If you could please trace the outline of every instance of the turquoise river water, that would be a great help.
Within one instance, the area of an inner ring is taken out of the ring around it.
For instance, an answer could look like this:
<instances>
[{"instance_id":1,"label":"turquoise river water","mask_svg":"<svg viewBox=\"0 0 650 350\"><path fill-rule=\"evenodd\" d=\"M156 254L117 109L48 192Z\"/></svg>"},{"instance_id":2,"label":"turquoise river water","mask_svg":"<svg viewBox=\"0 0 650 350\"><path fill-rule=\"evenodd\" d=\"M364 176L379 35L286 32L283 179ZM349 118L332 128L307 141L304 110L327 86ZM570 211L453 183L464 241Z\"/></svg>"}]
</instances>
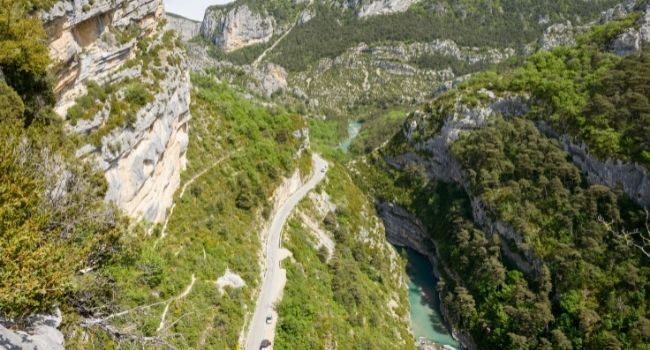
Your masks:
<instances>
[{"instance_id":1,"label":"turquoise river water","mask_svg":"<svg viewBox=\"0 0 650 350\"><path fill-rule=\"evenodd\" d=\"M433 268L427 257L424 256L411 249L407 249L408 268L407 266L409 300L411 311L410 315L412 330L417 340L423 339L450 348L460 349L459 345L451 336L448 330L444 324L440 313L438 292L436 288L437 280L433 274Z\"/></svg>"},{"instance_id":2,"label":"turquoise river water","mask_svg":"<svg viewBox=\"0 0 650 350\"><path fill-rule=\"evenodd\" d=\"M460 349L459 345L452 337L444 324L440 313L438 292L436 288L437 284L437 280L433 274L433 268L427 257L424 256L411 249L407 248L407 255L408 265L407 269L411 327L417 341L422 339L449 348ZM362 127L363 123L359 121L351 121L348 125L348 137L340 144L340 148L347 153L353 141L358 135Z\"/></svg>"},{"instance_id":3,"label":"turquoise river water","mask_svg":"<svg viewBox=\"0 0 650 350\"><path fill-rule=\"evenodd\" d=\"M348 136L339 146L344 152L348 152L351 145L354 139L358 136L363 124L362 122L358 121L351 121L348 125Z\"/></svg>"}]
</instances>

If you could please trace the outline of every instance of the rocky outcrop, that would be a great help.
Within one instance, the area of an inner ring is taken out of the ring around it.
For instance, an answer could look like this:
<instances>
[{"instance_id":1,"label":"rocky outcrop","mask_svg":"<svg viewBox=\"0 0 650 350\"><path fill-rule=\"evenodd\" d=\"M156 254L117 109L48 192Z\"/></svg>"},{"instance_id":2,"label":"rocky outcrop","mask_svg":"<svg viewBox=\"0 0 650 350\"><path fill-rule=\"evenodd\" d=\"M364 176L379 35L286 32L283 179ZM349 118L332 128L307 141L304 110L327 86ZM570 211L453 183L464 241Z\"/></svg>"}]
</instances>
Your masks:
<instances>
[{"instance_id":1,"label":"rocky outcrop","mask_svg":"<svg viewBox=\"0 0 650 350\"><path fill-rule=\"evenodd\" d=\"M166 13L166 23L165 30L174 30L178 33L180 38L184 41L188 41L197 36L200 35L201 22L192 20L175 14L170 13Z\"/></svg>"},{"instance_id":2,"label":"rocky outcrop","mask_svg":"<svg viewBox=\"0 0 650 350\"><path fill-rule=\"evenodd\" d=\"M605 23L609 22L613 20L624 18L626 16L631 12L635 10L637 1L635 0L626 0L618 4L611 8L602 12L600 16L600 23Z\"/></svg>"},{"instance_id":3,"label":"rocky outcrop","mask_svg":"<svg viewBox=\"0 0 650 350\"><path fill-rule=\"evenodd\" d=\"M646 208L650 207L650 172L645 168L638 164L627 163L620 160L614 160L610 159L603 161L596 158L589 154L586 146L574 144L568 136L562 136L561 143L565 151L571 155L573 163L586 174L588 181L593 184L602 184L612 188L621 188L633 201Z\"/></svg>"},{"instance_id":4,"label":"rocky outcrop","mask_svg":"<svg viewBox=\"0 0 650 350\"><path fill-rule=\"evenodd\" d=\"M101 84L116 84L126 79L146 81L153 79L150 71L142 71L156 69L161 81L150 81L145 85L153 87L153 100L136 112L134 124L116 128L102 138L98 146L88 144L78 149L77 156L96 161L104 172L108 181L107 201L113 202L132 216L155 222L162 221L180 181L180 173L185 166L188 134L190 88L189 75L185 68L182 49L165 47L159 54L161 67L153 68L136 60L136 42L144 37L150 37L156 45L162 45L162 33L159 25L164 13L162 0L82 0L57 2L43 17L50 39L50 53L55 63L52 69L57 79L56 90L58 97L57 112L63 117L69 107L75 103L75 98L85 94L88 81L95 81ZM82 120L73 125L68 125L67 130L74 133L89 134L106 123L111 114L109 103L90 120ZM131 62L128 69L124 66L127 61Z\"/></svg>"},{"instance_id":5,"label":"rocky outcrop","mask_svg":"<svg viewBox=\"0 0 650 350\"><path fill-rule=\"evenodd\" d=\"M545 122L537 122L536 125L541 132L548 136L558 139L562 147L571 157L573 163L586 175L587 181L591 184L601 184L613 188L622 189L628 197L638 204L647 208L650 207L650 173L646 168L641 165L612 159L601 160L590 154L586 145L582 144L576 144L573 138L566 135L560 135Z\"/></svg>"},{"instance_id":6,"label":"rocky outcrop","mask_svg":"<svg viewBox=\"0 0 650 350\"><path fill-rule=\"evenodd\" d=\"M395 75L412 76L416 74L417 70L413 67L407 64L403 63L395 62L384 60L372 60L371 64L391 74Z\"/></svg>"},{"instance_id":7,"label":"rocky outcrop","mask_svg":"<svg viewBox=\"0 0 650 350\"><path fill-rule=\"evenodd\" d=\"M598 24L604 24L614 20L622 19L637 8L635 0L627 0L601 13L599 20L583 25L574 25L570 20L563 23L557 23L547 27L539 41L539 46L540 50L547 51L563 46L575 46L577 36L588 31L591 26ZM638 35L629 36L624 33L617 44L618 38L612 46L612 51L620 50L622 54L630 50L629 45L633 47Z\"/></svg>"},{"instance_id":8,"label":"rocky outcrop","mask_svg":"<svg viewBox=\"0 0 650 350\"><path fill-rule=\"evenodd\" d=\"M165 79L160 82L161 89L152 102L148 104L137 113L137 121L132 128L116 130L102 140L102 147L98 150L97 158L101 167L105 172L109 185L106 200L114 202L132 216L139 217L151 222L164 222L167 208L171 207L174 194L180 183L180 174L186 165L186 152L188 144L188 132L190 93L189 73L183 69L170 67Z\"/></svg>"},{"instance_id":9,"label":"rocky outcrop","mask_svg":"<svg viewBox=\"0 0 650 350\"><path fill-rule=\"evenodd\" d=\"M220 71L219 80L230 84L243 86L246 90L259 96L270 97L275 93L281 91L288 90L287 73L283 67L272 63L268 63L257 66L255 65L247 65L239 66L227 61L220 61L209 56L207 49L203 46L192 43L187 43L189 66L190 71L201 72L207 68L217 69Z\"/></svg>"},{"instance_id":10,"label":"rocky outcrop","mask_svg":"<svg viewBox=\"0 0 650 350\"><path fill-rule=\"evenodd\" d=\"M574 46L576 43L576 37L578 33L582 31L579 27L574 27L570 21L565 22L567 23L560 23L549 26L544 32L539 43L541 51L549 51L558 47L565 46Z\"/></svg>"},{"instance_id":11,"label":"rocky outcrop","mask_svg":"<svg viewBox=\"0 0 650 350\"><path fill-rule=\"evenodd\" d=\"M620 56L628 56L638 52L644 48L649 46L650 42L650 6L647 7L637 22L635 27L627 29L614 40L610 46L610 51L611 51Z\"/></svg>"},{"instance_id":12,"label":"rocky outcrop","mask_svg":"<svg viewBox=\"0 0 650 350\"><path fill-rule=\"evenodd\" d=\"M643 206L650 207L650 172L641 165L628 163L618 160L609 159L605 161L600 160L589 154L586 146L573 144L568 136L563 136L560 140L565 151L570 154L574 164L587 174L587 179L591 184L595 183L605 185L612 188L622 188L625 193L634 201Z\"/></svg>"},{"instance_id":13,"label":"rocky outcrop","mask_svg":"<svg viewBox=\"0 0 650 350\"><path fill-rule=\"evenodd\" d=\"M64 335L57 329L60 325L62 321L61 312L57 309L54 315L37 315L30 317L27 321L27 327L25 331L20 331L9 329L11 322L0 319L0 346L2 349L15 350L64 350Z\"/></svg>"},{"instance_id":14,"label":"rocky outcrop","mask_svg":"<svg viewBox=\"0 0 650 350\"><path fill-rule=\"evenodd\" d=\"M361 5L357 13L358 17L365 17L389 14L403 12L407 11L413 4L420 0L370 0L372 1L367 1ZM360 1L350 1L351 5L355 5Z\"/></svg>"},{"instance_id":15,"label":"rocky outcrop","mask_svg":"<svg viewBox=\"0 0 650 350\"><path fill-rule=\"evenodd\" d=\"M58 2L46 13L42 15L48 35L50 56L53 62L52 71L56 79L55 91L57 98L56 111L63 117L68 108L74 104L74 99L86 93L85 83L90 80L102 81L120 68L122 64L133 57L137 39L154 33L163 13L162 0L83 0L73 1L63 0Z\"/></svg>"},{"instance_id":16,"label":"rocky outcrop","mask_svg":"<svg viewBox=\"0 0 650 350\"><path fill-rule=\"evenodd\" d=\"M562 147L571 157L572 162L587 176L587 181L591 184L598 184L617 189L621 189L636 203L646 208L650 207L650 172L644 166L637 164L629 163L616 159L601 160L590 154L589 150L585 144L579 144L575 143L575 139L567 135L560 135L546 122L540 121L535 124L541 133L559 140Z\"/></svg>"},{"instance_id":17,"label":"rocky outcrop","mask_svg":"<svg viewBox=\"0 0 650 350\"><path fill-rule=\"evenodd\" d=\"M481 48L460 46L452 40L437 39L430 42L410 43L412 44L400 43L394 43L389 46L378 46L367 49L368 53L375 57L386 59L396 60L404 62L414 61L416 59L425 55L438 56L445 56L449 57L472 64L484 63L491 64L496 64L504 61L515 55L516 51L512 48L500 49L485 47Z\"/></svg>"},{"instance_id":18,"label":"rocky outcrop","mask_svg":"<svg viewBox=\"0 0 650 350\"><path fill-rule=\"evenodd\" d=\"M446 182L459 184L469 195L472 205L474 221L479 224L488 235L497 234L518 246L517 252L511 250L504 240L502 246L502 251L520 270L530 274L540 271L542 262L529 248L523 236L517 232L507 223L491 217L482 201L474 195L469 183L461 166L450 151L451 144L457 140L461 134L484 127L489 119L496 115L507 117L512 117L526 114L529 109L527 101L523 98L518 96L504 97L497 97L489 91L482 90L477 93L487 97L489 101L479 106L471 107L464 104L458 100L439 131L432 137L421 138L417 135L427 135L430 126L426 115L419 113L412 115L406 122L402 131L405 138L415 149L417 153L413 152L385 158L388 163L398 168L404 168L410 164L423 165L429 177Z\"/></svg>"},{"instance_id":19,"label":"rocky outcrop","mask_svg":"<svg viewBox=\"0 0 650 350\"><path fill-rule=\"evenodd\" d=\"M208 9L206 13L200 29L201 35L226 51L233 51L252 44L268 42L274 34L275 19L271 16L266 14L254 12L248 5L244 4L235 6L216 6Z\"/></svg>"}]
</instances>

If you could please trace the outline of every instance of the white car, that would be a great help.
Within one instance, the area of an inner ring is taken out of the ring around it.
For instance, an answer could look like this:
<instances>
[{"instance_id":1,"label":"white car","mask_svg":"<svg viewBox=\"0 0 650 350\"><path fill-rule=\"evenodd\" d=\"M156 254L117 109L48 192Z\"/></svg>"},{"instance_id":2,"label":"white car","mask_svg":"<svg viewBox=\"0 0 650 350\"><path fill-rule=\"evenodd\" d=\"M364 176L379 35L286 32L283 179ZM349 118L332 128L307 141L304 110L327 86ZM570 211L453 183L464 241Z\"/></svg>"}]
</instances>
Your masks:
<instances>
[{"instance_id":1,"label":"white car","mask_svg":"<svg viewBox=\"0 0 650 350\"><path fill-rule=\"evenodd\" d=\"M268 324L271 324L273 319L273 318L272 314L268 314L265 321L267 325Z\"/></svg>"}]
</instances>

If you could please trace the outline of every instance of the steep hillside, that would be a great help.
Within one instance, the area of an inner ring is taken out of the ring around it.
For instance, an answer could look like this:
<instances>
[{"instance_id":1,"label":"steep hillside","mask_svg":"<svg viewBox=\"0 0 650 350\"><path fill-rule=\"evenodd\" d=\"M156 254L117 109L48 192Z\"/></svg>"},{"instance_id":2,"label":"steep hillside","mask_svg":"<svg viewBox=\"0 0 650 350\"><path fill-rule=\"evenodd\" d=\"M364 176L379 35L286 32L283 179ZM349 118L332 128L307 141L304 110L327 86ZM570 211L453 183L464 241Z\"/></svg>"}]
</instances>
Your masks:
<instances>
[{"instance_id":1,"label":"steep hillside","mask_svg":"<svg viewBox=\"0 0 650 350\"><path fill-rule=\"evenodd\" d=\"M639 5L633 14L592 29L578 39L577 47L541 52L530 57L522 67L504 74L482 73L434 100L423 110L410 115L401 130L380 152L357 164L358 179L376 194L391 240L429 253L442 279L443 309L465 346L484 349L647 349L650 342L649 295L648 163L643 154L648 151L647 106L648 22L648 5ZM422 228L419 235L393 228L398 223ZM631 43L622 51L622 42Z\"/></svg>"},{"instance_id":2,"label":"steep hillside","mask_svg":"<svg viewBox=\"0 0 650 350\"><path fill-rule=\"evenodd\" d=\"M0 56L1 150L0 215L2 219L0 239L0 342L8 346L30 349L147 348L237 348L243 345L266 267L262 263L270 218L310 174L309 132L303 117L227 84L226 79L208 68L213 62L208 56L189 59L176 33L165 30L161 1L135 1L34 3L26 0L0 11L0 19L9 25L0 29L2 52ZM347 342L354 344L370 341L371 331L365 319L378 318L405 349L413 346L404 315L405 303L400 259L382 239L380 221L370 210L353 226L348 226L347 198L335 198L341 212L328 209L324 214L341 223L335 239L347 241L361 240L352 257L344 248L339 260L350 267L363 260L364 267L354 267L355 275L364 278L366 292L358 309L332 319L340 324L332 336L349 338L349 331L364 331ZM283 88L283 68L269 64L252 72L262 72L255 81L263 92ZM338 264L320 261L301 261L304 269L319 269L338 279L350 277L338 272ZM360 288L339 288L337 283L329 292L337 294L333 303L357 299ZM177 16L170 25L188 39L197 28ZM339 171L328 186L356 187ZM316 247L290 246L299 254L319 254ZM368 248L376 255L377 266L371 267L363 254ZM304 216L296 220L319 226L321 218ZM344 322L343 317L357 317L355 322ZM196 72L190 81L189 65ZM300 280L291 280L291 291Z\"/></svg>"},{"instance_id":3,"label":"steep hillside","mask_svg":"<svg viewBox=\"0 0 650 350\"><path fill-rule=\"evenodd\" d=\"M139 227L133 227L119 209L103 201L108 185L102 172L97 169L94 163L81 161L74 156L77 146L68 136L60 116L54 114L57 80L48 78L48 68L59 66L48 56L48 36L38 14L54 5L47 1L38 2L16 1L1 8L0 51L0 100L2 104L0 111L0 150L3 155L0 174L0 257L0 334L3 346L29 349L36 348L63 349L64 336L55 329L61 324L62 314L74 313L75 300L69 297L76 289L76 281L83 273L102 266L125 247L129 236L139 231Z\"/></svg>"},{"instance_id":4,"label":"steep hillside","mask_svg":"<svg viewBox=\"0 0 650 350\"><path fill-rule=\"evenodd\" d=\"M275 349L443 349L443 345L471 349L650 349L650 4L645 0L524 0L242 0L209 8L202 23L164 12L162 0L9 0L0 9L0 347L31 349L259 349L269 342Z\"/></svg>"},{"instance_id":5,"label":"steep hillside","mask_svg":"<svg viewBox=\"0 0 650 350\"><path fill-rule=\"evenodd\" d=\"M343 166L336 164L330 169L325 183L299 206L286 231L285 246L293 253L286 263L288 279L284 297L278 307L279 313L278 334L276 338L276 349L331 348L413 349L415 342L408 330L408 313L403 274L404 262L385 240L383 226L367 196L355 185Z\"/></svg>"},{"instance_id":6,"label":"steep hillside","mask_svg":"<svg viewBox=\"0 0 650 350\"><path fill-rule=\"evenodd\" d=\"M227 61L239 66L260 66L267 62L280 66L286 71L287 86L272 96L275 101L303 112L333 120L340 138L344 138L349 121L372 121L371 135L351 150L355 152L372 149L385 140L381 134L390 133L384 115L397 107L409 109L432 98L476 72L492 67L508 67L540 48L548 49L566 42L573 42L575 35L582 32L593 23L623 16L634 1L619 5L619 1L508 1L504 2L478 1L307 1L295 2L279 1L237 1L229 5L212 7L206 12L201 31L203 40L195 40L191 46L206 45L211 56L220 61ZM242 80L241 72L234 73L228 66L220 66L222 76L233 76L232 80Z\"/></svg>"}]
</instances>

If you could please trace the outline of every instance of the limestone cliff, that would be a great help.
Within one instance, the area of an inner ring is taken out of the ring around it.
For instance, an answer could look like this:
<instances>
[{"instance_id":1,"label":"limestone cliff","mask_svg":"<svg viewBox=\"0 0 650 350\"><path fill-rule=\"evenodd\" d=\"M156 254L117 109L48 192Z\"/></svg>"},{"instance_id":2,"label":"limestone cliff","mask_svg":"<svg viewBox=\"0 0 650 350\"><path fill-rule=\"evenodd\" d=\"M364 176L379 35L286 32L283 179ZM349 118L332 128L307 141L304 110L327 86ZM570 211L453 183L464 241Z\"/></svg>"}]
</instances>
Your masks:
<instances>
[{"instance_id":1,"label":"limestone cliff","mask_svg":"<svg viewBox=\"0 0 650 350\"><path fill-rule=\"evenodd\" d=\"M457 100L453 107L446 116L440 131L430 137L420 137L427 134L427 130L432 129L428 119L424 114L415 113L409 117L404 126L402 132L407 142L413 146L416 152L401 154L386 159L388 163L398 168L404 168L411 164L419 164L424 166L428 177L446 182L455 183L462 187L470 197L474 219L484 230L488 234L498 234L516 245L518 252L513 251L506 241L502 241L502 252L514 262L520 270L529 273L538 272L542 266L542 262L529 248L521 234L517 232L507 223L489 216L485 206L479 198L473 195L464 171L458 161L451 153L450 146L463 134L486 126L489 119L497 115L508 117L522 116L529 111L528 102L521 97L517 96L496 97L491 91L484 90L480 92L488 101L477 106L468 106Z\"/></svg>"},{"instance_id":2,"label":"limestone cliff","mask_svg":"<svg viewBox=\"0 0 650 350\"><path fill-rule=\"evenodd\" d=\"M200 29L201 35L226 51L232 51L252 44L268 42L274 34L276 23L273 17L265 13L259 13L252 10L247 4L233 6L217 7L208 8Z\"/></svg>"},{"instance_id":3,"label":"limestone cliff","mask_svg":"<svg viewBox=\"0 0 650 350\"><path fill-rule=\"evenodd\" d=\"M50 56L54 63L52 69L57 81L55 91L58 97L56 110L60 114L64 114L66 109L73 104L75 98L85 93L85 83L89 80L106 80L110 74L116 71L129 59L135 56L136 39L153 34L163 14L162 0L81 0L73 1L63 0L56 3L50 10L42 16L49 38Z\"/></svg>"},{"instance_id":4,"label":"limestone cliff","mask_svg":"<svg viewBox=\"0 0 650 350\"><path fill-rule=\"evenodd\" d=\"M189 76L185 67L184 51L161 31L164 12L161 0L83 0L79 1L60 1L42 16L48 32L50 53L53 60L52 70L56 78L57 112L67 120L67 131L80 135L82 141L77 156L94 160L105 173L108 181L106 200L114 202L132 216L155 222L162 221L180 181L180 173L185 165L185 154L187 147L190 91ZM91 81L113 92L104 101L94 100L98 112L79 120L69 120L68 110L78 102L80 97L86 95ZM129 82L137 82L144 91L135 91L141 95L151 97L136 107L129 109L126 95ZM128 111L117 111L119 105ZM121 123L119 117L129 120Z\"/></svg>"},{"instance_id":5,"label":"limestone cliff","mask_svg":"<svg viewBox=\"0 0 650 350\"><path fill-rule=\"evenodd\" d=\"M439 252L438 248L435 242L427 237L426 229L420 220L405 209L395 204L383 202L377 204L377 213L382 218L385 228L386 239L392 244L399 247L407 247L416 251L420 254L426 256L431 263L433 267L432 273L438 278L444 275L449 278L457 281L461 280L459 276L447 266L441 265L438 260ZM465 331L452 327L451 332L454 338L458 341L467 349L477 349L475 342L470 334ZM440 306L442 315L447 323L449 323L449 311L446 304L442 302Z\"/></svg>"},{"instance_id":6,"label":"limestone cliff","mask_svg":"<svg viewBox=\"0 0 650 350\"><path fill-rule=\"evenodd\" d=\"M369 1L362 4L357 13L359 17L365 17L389 14L394 13L404 12L408 10L411 5L419 1L420 0L375 0L373 1ZM356 3L357 1L351 1Z\"/></svg>"},{"instance_id":7,"label":"limestone cliff","mask_svg":"<svg viewBox=\"0 0 650 350\"><path fill-rule=\"evenodd\" d=\"M577 143L577 140L566 135L560 135L547 124L549 123L538 122L537 127L544 133L549 136L559 139L562 147L571 157L574 164L585 174L590 184L601 184L613 188L621 188L629 197L638 204L645 207L650 207L650 173L646 168L641 165L620 160L612 159L601 160L589 153L589 151L586 145Z\"/></svg>"},{"instance_id":8,"label":"limestone cliff","mask_svg":"<svg viewBox=\"0 0 650 350\"><path fill-rule=\"evenodd\" d=\"M193 38L199 35L201 27L201 22L192 20L175 14L170 13L166 13L166 30L175 30L183 41L188 41Z\"/></svg>"}]
</instances>

